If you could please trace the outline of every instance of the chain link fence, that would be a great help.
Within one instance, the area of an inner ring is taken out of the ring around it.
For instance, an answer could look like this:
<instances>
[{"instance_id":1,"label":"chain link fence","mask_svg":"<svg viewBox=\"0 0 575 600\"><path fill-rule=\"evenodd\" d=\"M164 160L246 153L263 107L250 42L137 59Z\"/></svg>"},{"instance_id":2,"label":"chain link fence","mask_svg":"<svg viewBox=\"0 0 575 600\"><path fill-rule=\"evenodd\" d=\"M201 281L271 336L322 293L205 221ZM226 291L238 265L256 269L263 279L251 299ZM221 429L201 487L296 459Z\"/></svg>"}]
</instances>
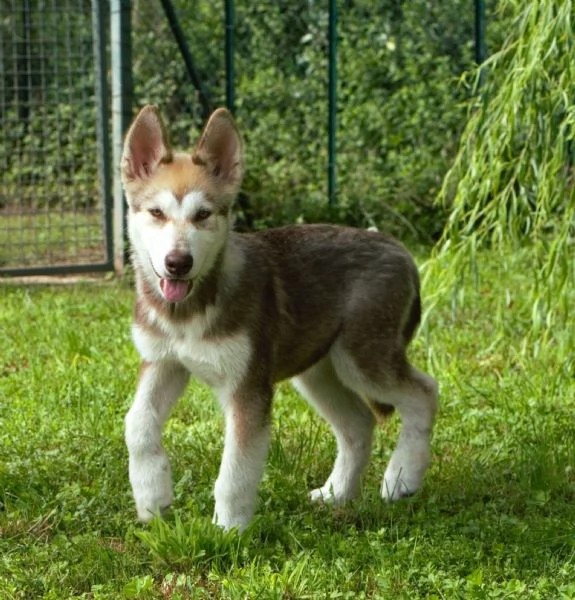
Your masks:
<instances>
[{"instance_id":1,"label":"chain link fence","mask_svg":"<svg viewBox=\"0 0 575 600\"><path fill-rule=\"evenodd\" d=\"M266 3L194 0L4 0L0 4L0 275L108 270L115 267L115 258L123 253L123 222L121 189L115 176L113 189L116 212L112 208L111 175L121 149L121 138L134 110L148 103L158 104L165 118L173 146L188 149L197 137L206 117L206 104L190 71L195 71L212 107L224 105L231 92L225 74L233 56L236 117L246 140L247 174L240 202L240 225L257 228L289 223L327 220L362 226L379 226L400 236L407 231L429 242L442 230L443 218L433 201L454 154L466 115L465 102L470 90L454 83L473 63L473 10L468 0L448 0L444 3L396 0L338 0L337 104L337 206L328 206L326 184L328 156L328 43L329 3L306 0L274 0ZM130 73L129 93L108 92L118 48L113 33L117 10L125 10L127 29L131 48L119 70ZM226 52L226 35L233 29L234 52ZM236 17L233 27L224 20L231 4ZM110 123L108 103L123 120ZM113 128L114 158L107 137Z\"/></svg>"},{"instance_id":2,"label":"chain link fence","mask_svg":"<svg viewBox=\"0 0 575 600\"><path fill-rule=\"evenodd\" d=\"M172 0L174 12L213 107L226 104L226 10L231 1L235 15L234 31L235 115L246 142L247 172L243 188L247 201L240 205L240 224L261 228L293 222L334 221L363 227L376 226L403 237L406 233L429 243L441 232L444 216L433 202L456 150L460 131L465 122L470 86L456 84L461 75L474 64L474 2L455 0L432 4L427 0L385 0L375 3L368 0L338 0L337 5L337 204L328 207L328 71L330 10L328 1L278 0L263 3L240 1ZM148 103L159 104L175 147L186 148L196 138L203 119L202 106L183 61L163 8L164 0L133 0L133 63L135 108ZM497 37L497 23L491 28Z\"/></svg>"},{"instance_id":3,"label":"chain link fence","mask_svg":"<svg viewBox=\"0 0 575 600\"><path fill-rule=\"evenodd\" d=\"M96 270L109 264L107 200L99 163L97 76L99 72L94 34L95 6L88 0L1 0L0 9L0 274L18 274Z\"/></svg>"}]
</instances>

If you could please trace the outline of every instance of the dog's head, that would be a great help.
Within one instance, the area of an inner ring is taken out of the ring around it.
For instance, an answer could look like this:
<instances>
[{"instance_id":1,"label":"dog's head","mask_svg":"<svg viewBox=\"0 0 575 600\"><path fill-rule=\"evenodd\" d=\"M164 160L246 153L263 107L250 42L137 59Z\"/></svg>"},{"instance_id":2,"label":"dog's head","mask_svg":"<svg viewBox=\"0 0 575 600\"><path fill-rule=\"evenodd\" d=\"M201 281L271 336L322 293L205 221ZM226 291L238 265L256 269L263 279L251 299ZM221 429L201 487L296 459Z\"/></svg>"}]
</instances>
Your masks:
<instances>
[{"instance_id":1,"label":"dog's head","mask_svg":"<svg viewBox=\"0 0 575 600\"><path fill-rule=\"evenodd\" d=\"M169 145L165 128L157 107L147 105L139 113L126 135L121 164L121 175L129 207L128 223L130 239L135 266L147 280L167 302L179 302L187 298L192 291L194 283L208 273L224 247L231 221L230 210L241 184L243 173L243 147L241 138L231 115L226 109L218 109L210 117L195 149L189 153L174 153Z\"/></svg>"}]
</instances>

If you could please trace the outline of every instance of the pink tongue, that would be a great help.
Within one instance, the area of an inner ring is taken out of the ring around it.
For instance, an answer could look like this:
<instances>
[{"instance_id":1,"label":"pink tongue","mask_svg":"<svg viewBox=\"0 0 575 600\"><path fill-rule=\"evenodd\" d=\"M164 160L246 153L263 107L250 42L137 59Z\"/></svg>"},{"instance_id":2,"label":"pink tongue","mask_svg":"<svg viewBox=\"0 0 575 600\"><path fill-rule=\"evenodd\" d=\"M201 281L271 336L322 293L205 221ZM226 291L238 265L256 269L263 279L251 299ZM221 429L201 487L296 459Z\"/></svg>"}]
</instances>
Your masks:
<instances>
[{"instance_id":1,"label":"pink tongue","mask_svg":"<svg viewBox=\"0 0 575 600\"><path fill-rule=\"evenodd\" d=\"M183 280L162 279L160 281L160 286L166 300L170 302L179 302L185 298L189 289L189 281Z\"/></svg>"}]
</instances>

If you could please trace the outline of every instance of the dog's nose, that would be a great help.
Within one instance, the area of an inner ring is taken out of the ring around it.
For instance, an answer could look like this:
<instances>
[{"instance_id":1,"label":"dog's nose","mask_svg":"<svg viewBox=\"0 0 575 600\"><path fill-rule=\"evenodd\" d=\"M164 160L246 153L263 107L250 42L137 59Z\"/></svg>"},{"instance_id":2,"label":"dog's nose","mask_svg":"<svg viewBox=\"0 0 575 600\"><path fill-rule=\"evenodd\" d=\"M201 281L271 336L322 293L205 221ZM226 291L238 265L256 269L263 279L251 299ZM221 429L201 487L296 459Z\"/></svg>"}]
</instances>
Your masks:
<instances>
[{"instance_id":1,"label":"dog's nose","mask_svg":"<svg viewBox=\"0 0 575 600\"><path fill-rule=\"evenodd\" d=\"M190 254L178 251L171 251L165 258L165 267L169 274L178 277L182 277L188 274L192 267L193 263L193 258Z\"/></svg>"}]
</instances>

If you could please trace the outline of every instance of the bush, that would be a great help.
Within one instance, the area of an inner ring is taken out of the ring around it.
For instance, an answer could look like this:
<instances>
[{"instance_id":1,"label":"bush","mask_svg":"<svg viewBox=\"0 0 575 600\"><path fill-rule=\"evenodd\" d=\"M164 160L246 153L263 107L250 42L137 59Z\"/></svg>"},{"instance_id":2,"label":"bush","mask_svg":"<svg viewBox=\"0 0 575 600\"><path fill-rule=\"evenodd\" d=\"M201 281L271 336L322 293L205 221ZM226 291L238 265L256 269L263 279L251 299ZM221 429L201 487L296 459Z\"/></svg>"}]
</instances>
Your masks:
<instances>
[{"instance_id":1,"label":"bush","mask_svg":"<svg viewBox=\"0 0 575 600\"><path fill-rule=\"evenodd\" d=\"M432 202L454 157L459 135L466 121L469 91L456 81L473 62L473 15L468 0L447 0L438 5L427 0L399 1L342 0L339 4L337 172L338 203L330 208L327 202L327 4L305 0L279 0L270 3L236 2L236 81L237 117L247 142L248 175L244 185L249 202L249 220L256 228L290 222L327 220L363 226L377 226L401 235L409 233L425 241L437 239L442 229L446 211ZM57 201L67 207L88 204L97 196L97 164L95 149L90 3L86 1L63 19L58 11L43 12L39 3L32 1L31 24L26 44L12 32L22 30L22 13L16 10L1 23L3 57L13 56L15 43L22 60L5 71L0 106L5 132L0 144L0 155L5 167L6 196L14 195L19 187L33 186L36 194L24 194L19 202L42 207ZM148 103L158 104L167 120L174 145L187 146L197 136L203 120L202 110L159 1L133 3L133 66L136 107ZM174 0L176 11L206 88L211 91L213 106L224 104L224 8L221 2ZM17 81L21 68L31 69L28 82L34 95L29 114L22 116ZM489 31L497 39L499 24L490 25Z\"/></svg>"},{"instance_id":2,"label":"bush","mask_svg":"<svg viewBox=\"0 0 575 600\"><path fill-rule=\"evenodd\" d=\"M424 0L402 3L393 0L377 3L357 0L340 3L338 30L338 204L331 210L327 204L327 9L325 3L285 0L272 3L236 2L236 81L237 117L246 138L248 167L245 185L254 224L258 227L298 221L332 220L363 226L375 225L404 235L407 231L424 240L436 239L442 229L445 211L432 203L456 151L458 138L466 119L468 89L457 84L458 77L473 63L473 13L467 1L451 0L436 6ZM185 73L166 21L152 3L139 3L134 39L136 98L138 106L150 101L161 106L177 146L185 142L191 127L195 136L201 123L199 107ZM224 104L224 34L222 5L197 1L193 10L182 0L175 4L199 69L216 105Z\"/></svg>"}]
</instances>

